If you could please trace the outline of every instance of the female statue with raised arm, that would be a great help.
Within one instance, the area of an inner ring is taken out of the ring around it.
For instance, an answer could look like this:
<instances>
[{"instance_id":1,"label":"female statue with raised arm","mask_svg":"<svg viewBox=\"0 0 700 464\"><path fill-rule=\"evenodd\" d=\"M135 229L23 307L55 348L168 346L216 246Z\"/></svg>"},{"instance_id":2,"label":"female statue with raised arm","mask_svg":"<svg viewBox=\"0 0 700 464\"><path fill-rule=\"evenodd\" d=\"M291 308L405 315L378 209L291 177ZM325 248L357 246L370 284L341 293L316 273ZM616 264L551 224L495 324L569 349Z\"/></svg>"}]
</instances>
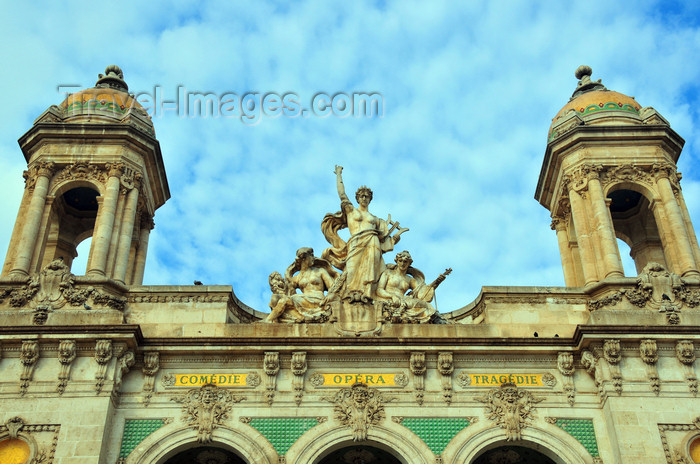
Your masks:
<instances>
[{"instance_id":1,"label":"female statue with raised arm","mask_svg":"<svg viewBox=\"0 0 700 464\"><path fill-rule=\"evenodd\" d=\"M369 212L368 207L372 197L372 190L363 186L356 191L357 208L353 206L346 194L342 178L342 166L336 166L335 170L338 195L341 201L341 211L334 214L327 214L322 223L322 232L332 246L322 252L322 257L339 269L343 270L340 292L341 297L357 291L362 297L375 298L377 282L384 268L383 253L392 250L394 245L399 241L400 235L409 229L398 227L398 223L393 223L390 218L386 221L378 218ZM338 230L348 227L351 236L347 243L338 236ZM395 235L391 235L395 228L399 228Z\"/></svg>"}]
</instances>

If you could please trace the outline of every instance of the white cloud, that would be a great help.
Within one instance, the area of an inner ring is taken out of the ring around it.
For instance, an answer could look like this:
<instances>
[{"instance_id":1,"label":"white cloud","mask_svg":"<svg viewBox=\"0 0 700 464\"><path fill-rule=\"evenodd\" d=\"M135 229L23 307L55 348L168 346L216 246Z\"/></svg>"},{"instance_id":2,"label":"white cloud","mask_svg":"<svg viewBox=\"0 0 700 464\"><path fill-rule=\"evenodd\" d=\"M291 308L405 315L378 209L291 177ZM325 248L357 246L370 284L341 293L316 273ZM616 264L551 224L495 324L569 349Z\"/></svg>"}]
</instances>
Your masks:
<instances>
[{"instance_id":1,"label":"white cloud","mask_svg":"<svg viewBox=\"0 0 700 464\"><path fill-rule=\"evenodd\" d=\"M158 84L171 96L179 83L192 90L217 92L297 92L306 106L315 92L380 91L386 104L382 119L328 118L266 119L251 127L235 119L178 118L172 112L154 120L173 197L157 214L149 250L146 283L187 285L196 279L211 284L232 284L239 299L257 309L267 310L267 274L284 270L300 246L313 246L318 254L327 245L319 229L322 216L339 208L332 171L335 163L344 165L348 191L366 183L376 191L371 210L383 218L389 214L411 228L396 248L410 250L417 265L431 278L451 266L455 270L439 290L441 311L459 308L475 298L481 285L559 285L563 283L555 234L549 229L548 213L533 198L551 118L566 103L576 84L572 71L580 64L589 64L610 89L636 96L641 104L656 107L688 142L679 163L691 217L700 222L699 184L698 157L700 70L686 64L698 62L700 33L691 13L663 11L663 3L641 2L635 8L616 2L555 3L535 8L528 2L388 2L381 9L370 2L303 2L288 7L262 2L175 3L63 4L7 6L1 22L5 63L0 81L5 91L0 134L0 180L6 201L0 215L6 226L0 230L0 243L8 243L22 188L23 157L14 142L47 106L58 103L57 84L76 83L88 87L107 64L120 64L132 91L148 91Z\"/></svg>"}]
</instances>

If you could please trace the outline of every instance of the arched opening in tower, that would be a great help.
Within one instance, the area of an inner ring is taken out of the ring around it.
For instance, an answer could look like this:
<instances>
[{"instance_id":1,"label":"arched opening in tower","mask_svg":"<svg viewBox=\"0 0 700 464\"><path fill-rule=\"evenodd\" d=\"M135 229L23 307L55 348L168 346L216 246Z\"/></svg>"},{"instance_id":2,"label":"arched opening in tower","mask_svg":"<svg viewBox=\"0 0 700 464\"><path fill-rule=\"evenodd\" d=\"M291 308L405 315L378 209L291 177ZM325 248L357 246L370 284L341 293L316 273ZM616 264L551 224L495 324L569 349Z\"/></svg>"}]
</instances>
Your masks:
<instances>
[{"instance_id":1,"label":"arched opening in tower","mask_svg":"<svg viewBox=\"0 0 700 464\"><path fill-rule=\"evenodd\" d=\"M629 246L629 253L634 263L638 275L649 262L657 262L668 268L666 256L654 213L648 198L641 193L633 190L621 188L610 192L607 196L610 202L610 212L616 236Z\"/></svg>"},{"instance_id":2,"label":"arched opening in tower","mask_svg":"<svg viewBox=\"0 0 700 464\"><path fill-rule=\"evenodd\" d=\"M84 274L87 266L87 257L80 260L80 264L73 269L74 260L78 254L77 246L85 241L89 244L94 230L98 210L97 191L89 187L76 187L65 192L54 200L52 207L46 234L44 254L41 260L43 266L55 259L62 258L66 265L72 268L74 273ZM81 249L81 255L85 248L84 245ZM79 265L81 269L76 269Z\"/></svg>"}]
</instances>

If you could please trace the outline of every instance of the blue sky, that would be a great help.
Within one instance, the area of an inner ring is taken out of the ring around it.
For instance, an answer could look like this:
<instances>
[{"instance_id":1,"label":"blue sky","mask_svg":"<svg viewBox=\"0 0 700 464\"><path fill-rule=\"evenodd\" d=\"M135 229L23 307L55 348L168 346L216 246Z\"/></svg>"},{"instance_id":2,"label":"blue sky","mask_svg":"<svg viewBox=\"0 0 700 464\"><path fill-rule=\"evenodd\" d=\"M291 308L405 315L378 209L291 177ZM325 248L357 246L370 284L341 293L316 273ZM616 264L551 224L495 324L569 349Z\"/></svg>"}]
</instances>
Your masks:
<instances>
[{"instance_id":1,"label":"blue sky","mask_svg":"<svg viewBox=\"0 0 700 464\"><path fill-rule=\"evenodd\" d=\"M145 277L146 284L230 284L241 301L259 310L267 310L269 272L285 270L299 247L312 246L318 255L327 245L319 228L323 214L339 210L333 172L334 164L342 164L349 193L364 183L375 191L370 210L384 219L389 214L409 229L395 250L409 249L417 266L431 279L448 267L455 269L438 291L438 309L445 313L474 301L483 285L564 285L557 244L548 213L533 197L552 117L567 102L576 85L575 68L587 63L608 88L634 96L641 105L655 107L687 142L679 163L685 197L693 220L700 221L700 167L699 161L700 11L694 2L516 2L295 2L178 2L93 3L89 2L46 2L34 5L5 2L0 27L3 67L0 78L4 91L0 130L0 186L5 198L1 212L0 247L5 250L22 192L24 161L16 142L44 109L63 100L56 86L74 84L89 88L108 64L120 65L132 92L149 92L158 85L167 99L175 96L179 84L192 91L222 93L296 93L305 107L315 93L377 92L384 98L383 118L327 117L263 118L254 126L235 118L182 118L171 112L153 120L164 157L172 198L156 214Z\"/></svg>"}]
</instances>

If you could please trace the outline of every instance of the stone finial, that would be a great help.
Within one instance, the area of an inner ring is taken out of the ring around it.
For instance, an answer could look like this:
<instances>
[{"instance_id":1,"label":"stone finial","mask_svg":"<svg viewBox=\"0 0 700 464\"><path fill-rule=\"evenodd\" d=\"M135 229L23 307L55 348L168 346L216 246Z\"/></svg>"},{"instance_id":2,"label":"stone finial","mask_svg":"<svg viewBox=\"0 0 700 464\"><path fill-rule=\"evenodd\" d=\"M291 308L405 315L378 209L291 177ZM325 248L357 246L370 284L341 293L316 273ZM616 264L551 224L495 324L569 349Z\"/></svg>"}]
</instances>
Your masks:
<instances>
[{"instance_id":1,"label":"stone finial","mask_svg":"<svg viewBox=\"0 0 700 464\"><path fill-rule=\"evenodd\" d=\"M123 74L122 69L115 65L108 65L105 70L105 74L98 74L98 79L96 83L96 87L107 87L123 91L128 91L128 86L123 79Z\"/></svg>"},{"instance_id":2,"label":"stone finial","mask_svg":"<svg viewBox=\"0 0 700 464\"><path fill-rule=\"evenodd\" d=\"M605 86L602 84L600 79L596 81L591 81L592 67L585 65L580 65L575 72L575 76L579 81L576 89L571 98L573 99L586 92L596 90L607 90Z\"/></svg>"}]
</instances>

